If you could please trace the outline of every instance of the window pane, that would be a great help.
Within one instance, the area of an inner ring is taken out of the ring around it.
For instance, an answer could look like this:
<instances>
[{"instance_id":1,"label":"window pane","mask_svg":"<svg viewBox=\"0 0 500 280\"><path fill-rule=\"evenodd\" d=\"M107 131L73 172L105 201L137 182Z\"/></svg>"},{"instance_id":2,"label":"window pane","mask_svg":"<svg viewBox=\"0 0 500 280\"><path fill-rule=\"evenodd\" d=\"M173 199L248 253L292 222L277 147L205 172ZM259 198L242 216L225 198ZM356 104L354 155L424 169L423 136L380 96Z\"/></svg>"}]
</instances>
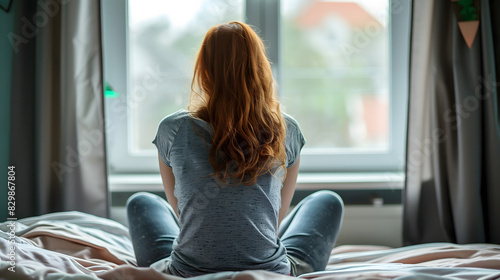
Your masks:
<instances>
[{"instance_id":1,"label":"window pane","mask_svg":"<svg viewBox=\"0 0 500 280\"><path fill-rule=\"evenodd\" d=\"M154 153L154 147L151 143L155 135L158 123L163 117L182 108L186 108L189 94L195 55L208 28L214 25L233 20L244 21L244 0L195 0L183 1L147 0L129 0L128 12L129 76L129 85L128 102L131 114L129 125L132 142L132 152L137 154Z\"/></svg>"},{"instance_id":2,"label":"window pane","mask_svg":"<svg viewBox=\"0 0 500 280\"><path fill-rule=\"evenodd\" d=\"M281 6L282 57L281 100L288 112L297 119L308 141L308 147L352 148L374 149L379 150L388 148L389 138L389 69L389 22L388 0L317 1L311 0L283 0Z\"/></svg>"}]
</instances>

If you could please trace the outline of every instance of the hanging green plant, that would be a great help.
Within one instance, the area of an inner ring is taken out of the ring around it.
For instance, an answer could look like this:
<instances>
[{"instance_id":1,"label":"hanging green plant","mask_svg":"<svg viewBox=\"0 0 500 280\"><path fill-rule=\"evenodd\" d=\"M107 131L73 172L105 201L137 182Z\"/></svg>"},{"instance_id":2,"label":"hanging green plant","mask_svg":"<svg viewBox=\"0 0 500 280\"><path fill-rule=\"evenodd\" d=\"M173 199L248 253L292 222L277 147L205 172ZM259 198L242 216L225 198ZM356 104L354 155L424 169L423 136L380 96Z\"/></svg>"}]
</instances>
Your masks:
<instances>
[{"instance_id":1,"label":"hanging green plant","mask_svg":"<svg viewBox=\"0 0 500 280\"><path fill-rule=\"evenodd\" d=\"M461 7L461 9L459 13L462 18L462 21L472 21L477 19L477 11L475 7L474 6L474 0L459 0L458 3Z\"/></svg>"}]
</instances>

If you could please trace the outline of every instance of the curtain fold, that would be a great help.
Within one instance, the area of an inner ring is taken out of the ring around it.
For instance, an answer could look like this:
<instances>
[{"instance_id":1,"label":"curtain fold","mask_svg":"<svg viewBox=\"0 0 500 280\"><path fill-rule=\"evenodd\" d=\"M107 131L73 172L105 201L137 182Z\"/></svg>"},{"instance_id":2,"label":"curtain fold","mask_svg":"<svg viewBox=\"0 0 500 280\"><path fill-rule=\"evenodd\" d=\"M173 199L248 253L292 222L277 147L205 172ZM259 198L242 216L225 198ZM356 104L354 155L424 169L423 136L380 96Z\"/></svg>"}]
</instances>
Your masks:
<instances>
[{"instance_id":1,"label":"curtain fold","mask_svg":"<svg viewBox=\"0 0 500 280\"><path fill-rule=\"evenodd\" d=\"M100 0L72 0L59 2L17 1L16 30L18 35L26 40L18 44L19 48L13 59L13 77L11 107L11 163L16 166L18 187L16 195L18 218L59 211L76 210L104 217L109 216L105 149L103 83L100 13Z\"/></svg>"},{"instance_id":2,"label":"curtain fold","mask_svg":"<svg viewBox=\"0 0 500 280\"><path fill-rule=\"evenodd\" d=\"M407 177L403 200L404 205L403 237L405 245L442 241L460 243L474 243L481 242L500 243L500 155L500 135L499 90L500 83L498 69L500 46L498 39L500 24L494 16L500 14L498 1L479 0L479 29L474 42L470 50L461 34L451 1L413 0L409 114L407 150Z\"/></svg>"}]
</instances>

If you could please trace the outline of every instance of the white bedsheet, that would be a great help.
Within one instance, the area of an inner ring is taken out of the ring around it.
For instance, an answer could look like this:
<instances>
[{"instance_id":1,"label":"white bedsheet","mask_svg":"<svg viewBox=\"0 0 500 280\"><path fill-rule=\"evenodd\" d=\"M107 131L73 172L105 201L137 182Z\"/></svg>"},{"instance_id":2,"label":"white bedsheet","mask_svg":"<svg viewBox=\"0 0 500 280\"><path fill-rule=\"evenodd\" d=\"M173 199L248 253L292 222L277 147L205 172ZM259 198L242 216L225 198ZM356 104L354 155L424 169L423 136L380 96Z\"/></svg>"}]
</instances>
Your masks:
<instances>
[{"instance_id":1,"label":"white bedsheet","mask_svg":"<svg viewBox=\"0 0 500 280\"><path fill-rule=\"evenodd\" d=\"M9 271L9 222L0 223L0 279L47 279L51 280L68 279L76 280L99 279L99 275L106 275L112 279L141 279L144 272L150 269L136 269L132 245L126 227L114 221L79 212L61 212L18 220L16 232L16 255L15 272ZM326 270L299 276L308 279L475 279L500 279L500 245L488 244L477 244L459 245L448 243L433 243L392 249L374 246L341 246L334 249ZM221 279L293 279L295 278L264 271L245 271L241 272L223 272L192 278L198 280ZM157 274L157 279L181 279L176 276Z\"/></svg>"}]
</instances>

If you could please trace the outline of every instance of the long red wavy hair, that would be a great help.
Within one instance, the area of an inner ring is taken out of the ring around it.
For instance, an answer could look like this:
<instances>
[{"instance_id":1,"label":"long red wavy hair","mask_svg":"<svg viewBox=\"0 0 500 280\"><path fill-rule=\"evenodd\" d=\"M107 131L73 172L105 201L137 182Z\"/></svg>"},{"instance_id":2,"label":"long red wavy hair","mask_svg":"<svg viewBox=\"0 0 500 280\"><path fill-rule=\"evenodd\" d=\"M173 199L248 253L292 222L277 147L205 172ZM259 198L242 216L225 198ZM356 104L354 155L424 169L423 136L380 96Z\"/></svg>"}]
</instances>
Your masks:
<instances>
[{"instance_id":1,"label":"long red wavy hair","mask_svg":"<svg viewBox=\"0 0 500 280\"><path fill-rule=\"evenodd\" d=\"M268 173L274 174L281 167L286 173L285 162L286 158L285 143L285 122L280 110L280 105L276 97L270 63L266 56L264 44L250 26L240 22L233 21L226 24L214 26L207 32L197 56L191 88L192 89L188 109L192 115L209 123L214 131L209 153L209 160L215 171L214 176L226 185L242 184L247 185L255 184L259 176Z\"/></svg>"}]
</instances>

